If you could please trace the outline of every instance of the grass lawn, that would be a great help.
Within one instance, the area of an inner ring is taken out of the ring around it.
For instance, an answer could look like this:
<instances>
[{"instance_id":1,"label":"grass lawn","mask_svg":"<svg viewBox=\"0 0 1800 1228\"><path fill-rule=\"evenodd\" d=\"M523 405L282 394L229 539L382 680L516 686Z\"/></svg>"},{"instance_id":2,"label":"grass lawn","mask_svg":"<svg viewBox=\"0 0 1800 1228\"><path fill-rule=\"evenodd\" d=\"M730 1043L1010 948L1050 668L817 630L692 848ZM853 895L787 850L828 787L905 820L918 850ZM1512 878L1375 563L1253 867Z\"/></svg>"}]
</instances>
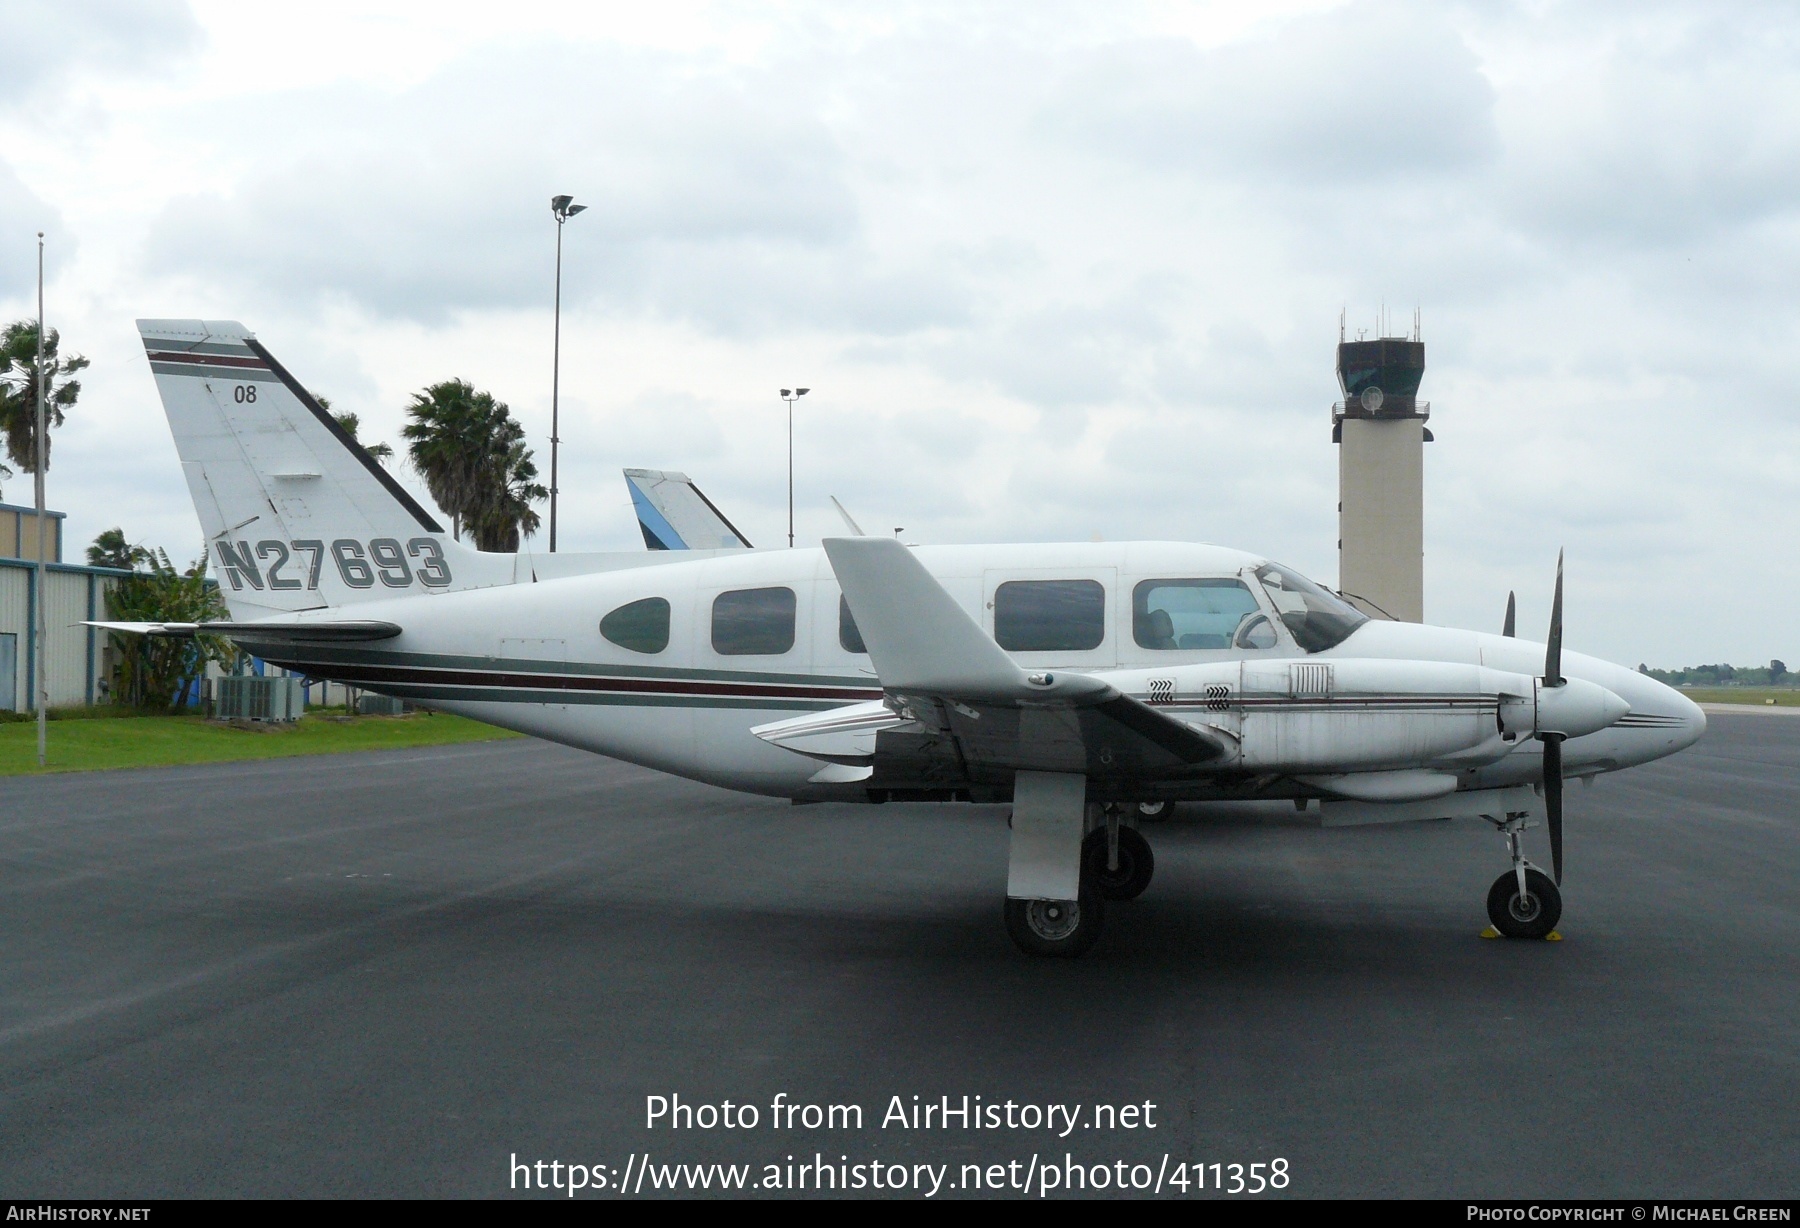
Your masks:
<instances>
[{"instance_id":1,"label":"grass lawn","mask_svg":"<svg viewBox=\"0 0 1800 1228\"><path fill-rule=\"evenodd\" d=\"M62 719L49 722L47 730L47 767L40 769L36 762L36 723L11 721L0 725L0 776L176 765L415 747L516 737L521 736L453 715L419 713L400 717L358 717L351 719L309 716L292 725L261 725L247 730L193 716L153 716L107 719Z\"/></svg>"},{"instance_id":2,"label":"grass lawn","mask_svg":"<svg viewBox=\"0 0 1800 1228\"><path fill-rule=\"evenodd\" d=\"M1734 704L1768 706L1768 701L1773 700L1776 706L1800 706L1800 688L1776 687L1747 687L1681 688L1681 693L1697 703Z\"/></svg>"}]
</instances>

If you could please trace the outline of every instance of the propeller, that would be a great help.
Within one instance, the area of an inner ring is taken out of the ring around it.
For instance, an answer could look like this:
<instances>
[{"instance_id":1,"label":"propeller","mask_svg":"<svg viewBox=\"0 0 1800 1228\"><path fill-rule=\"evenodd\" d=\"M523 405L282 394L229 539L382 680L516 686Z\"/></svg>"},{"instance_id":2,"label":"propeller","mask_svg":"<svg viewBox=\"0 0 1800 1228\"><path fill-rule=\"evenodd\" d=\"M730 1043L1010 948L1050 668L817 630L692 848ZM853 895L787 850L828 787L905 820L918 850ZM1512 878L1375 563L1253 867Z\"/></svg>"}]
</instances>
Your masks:
<instances>
[{"instance_id":1,"label":"propeller","mask_svg":"<svg viewBox=\"0 0 1800 1228\"><path fill-rule=\"evenodd\" d=\"M1516 593L1509 591L1502 631L1503 636L1510 638L1515 636L1516 606Z\"/></svg>"},{"instance_id":2,"label":"propeller","mask_svg":"<svg viewBox=\"0 0 1800 1228\"><path fill-rule=\"evenodd\" d=\"M1566 733L1541 730L1537 735L1543 746L1543 785L1547 826L1551 849L1554 881L1560 888L1563 868L1563 794L1562 751ZM1543 688L1559 688L1567 684L1561 669L1563 598L1563 553L1559 550L1559 555L1543 677L1540 682ZM1507 625L1509 632L1512 625L1513 606L1509 598Z\"/></svg>"}]
</instances>

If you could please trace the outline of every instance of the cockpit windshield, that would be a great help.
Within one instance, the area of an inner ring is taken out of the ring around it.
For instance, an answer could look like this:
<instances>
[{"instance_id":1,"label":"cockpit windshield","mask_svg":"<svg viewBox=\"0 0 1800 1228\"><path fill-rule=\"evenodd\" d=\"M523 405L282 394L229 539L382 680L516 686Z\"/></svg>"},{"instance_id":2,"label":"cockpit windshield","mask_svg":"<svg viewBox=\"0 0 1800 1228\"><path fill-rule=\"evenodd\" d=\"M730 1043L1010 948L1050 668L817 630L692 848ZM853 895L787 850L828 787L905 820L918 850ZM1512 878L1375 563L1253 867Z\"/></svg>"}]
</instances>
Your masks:
<instances>
[{"instance_id":1,"label":"cockpit windshield","mask_svg":"<svg viewBox=\"0 0 1800 1228\"><path fill-rule=\"evenodd\" d=\"M1348 637L1369 618L1340 598L1290 569L1271 562L1259 568L1255 573L1294 639L1305 652L1314 653L1335 647Z\"/></svg>"}]
</instances>

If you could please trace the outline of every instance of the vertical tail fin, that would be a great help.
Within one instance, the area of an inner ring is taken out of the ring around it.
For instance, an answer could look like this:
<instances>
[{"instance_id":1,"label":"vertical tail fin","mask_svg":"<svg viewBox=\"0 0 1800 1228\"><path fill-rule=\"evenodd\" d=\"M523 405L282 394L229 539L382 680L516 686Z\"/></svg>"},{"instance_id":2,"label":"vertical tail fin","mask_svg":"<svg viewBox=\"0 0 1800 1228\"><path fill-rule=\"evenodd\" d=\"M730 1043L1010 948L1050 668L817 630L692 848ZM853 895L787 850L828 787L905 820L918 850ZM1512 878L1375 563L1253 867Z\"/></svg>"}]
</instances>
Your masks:
<instances>
[{"instance_id":1,"label":"vertical tail fin","mask_svg":"<svg viewBox=\"0 0 1800 1228\"><path fill-rule=\"evenodd\" d=\"M222 591L236 621L384 598L511 583L513 558L465 549L352 438L240 323L226 321L139 320L139 328Z\"/></svg>"},{"instance_id":2,"label":"vertical tail fin","mask_svg":"<svg viewBox=\"0 0 1800 1228\"><path fill-rule=\"evenodd\" d=\"M627 469L624 474L647 547L652 550L715 549L750 548L751 544L684 473Z\"/></svg>"}]
</instances>

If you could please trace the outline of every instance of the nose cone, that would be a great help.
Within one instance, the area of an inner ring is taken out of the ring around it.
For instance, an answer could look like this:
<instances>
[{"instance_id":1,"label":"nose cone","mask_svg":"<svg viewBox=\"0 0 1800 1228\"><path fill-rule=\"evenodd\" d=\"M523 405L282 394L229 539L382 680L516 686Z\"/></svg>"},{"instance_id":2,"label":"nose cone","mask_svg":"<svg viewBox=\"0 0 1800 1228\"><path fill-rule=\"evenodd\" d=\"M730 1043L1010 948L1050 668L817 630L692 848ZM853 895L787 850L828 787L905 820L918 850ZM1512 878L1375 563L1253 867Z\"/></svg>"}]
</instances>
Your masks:
<instances>
[{"instance_id":1,"label":"nose cone","mask_svg":"<svg viewBox=\"0 0 1800 1228\"><path fill-rule=\"evenodd\" d=\"M1669 698L1669 710L1680 718L1683 724L1683 732L1678 736L1675 750L1695 744L1707 730L1707 718L1703 709L1688 697L1673 689L1664 686Z\"/></svg>"}]
</instances>

